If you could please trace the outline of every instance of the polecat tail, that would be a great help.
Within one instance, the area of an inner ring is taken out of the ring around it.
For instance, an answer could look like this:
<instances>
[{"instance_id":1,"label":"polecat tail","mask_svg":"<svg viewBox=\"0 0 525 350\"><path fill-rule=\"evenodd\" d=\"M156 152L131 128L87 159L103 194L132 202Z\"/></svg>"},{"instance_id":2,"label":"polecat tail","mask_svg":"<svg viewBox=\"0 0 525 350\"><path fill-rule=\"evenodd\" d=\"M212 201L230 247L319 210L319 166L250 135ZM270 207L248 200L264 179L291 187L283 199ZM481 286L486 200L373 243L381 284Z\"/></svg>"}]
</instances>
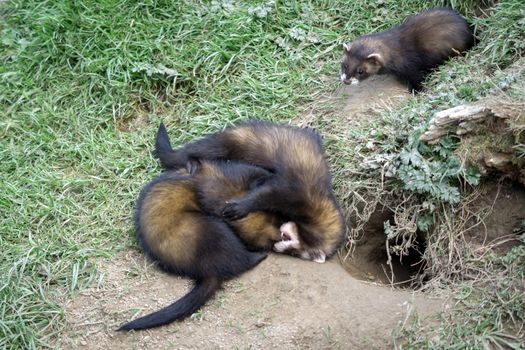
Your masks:
<instances>
[{"instance_id":1,"label":"polecat tail","mask_svg":"<svg viewBox=\"0 0 525 350\"><path fill-rule=\"evenodd\" d=\"M170 142L168 133L165 125L161 122L158 129L156 137L155 148L155 154L158 159L163 167L167 169L172 169L181 168L185 166L185 164L179 164L178 158L174 156L176 153L173 149Z\"/></svg>"},{"instance_id":2,"label":"polecat tail","mask_svg":"<svg viewBox=\"0 0 525 350\"><path fill-rule=\"evenodd\" d=\"M121 326L118 331L138 330L156 327L170 323L177 320L180 320L194 313L212 297L221 286L222 282L220 279L214 277L198 281L190 292L183 297L172 304L160 310L137 319Z\"/></svg>"}]
</instances>

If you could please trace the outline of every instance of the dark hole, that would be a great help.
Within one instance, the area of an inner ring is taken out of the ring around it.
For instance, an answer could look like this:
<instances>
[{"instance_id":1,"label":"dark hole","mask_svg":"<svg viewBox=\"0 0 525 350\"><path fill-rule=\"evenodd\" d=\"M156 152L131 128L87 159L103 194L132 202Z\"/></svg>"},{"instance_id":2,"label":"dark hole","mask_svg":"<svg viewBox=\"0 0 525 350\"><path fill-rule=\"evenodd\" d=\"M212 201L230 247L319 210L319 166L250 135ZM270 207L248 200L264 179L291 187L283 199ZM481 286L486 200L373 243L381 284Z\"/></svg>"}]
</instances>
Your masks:
<instances>
[{"instance_id":1,"label":"dark hole","mask_svg":"<svg viewBox=\"0 0 525 350\"><path fill-rule=\"evenodd\" d=\"M350 274L359 279L387 284L394 284L395 286L404 288L415 287L424 283L424 263L423 256L425 249L425 239L423 234L418 235L417 240L413 246L409 249L406 255L400 256L391 252L390 257L391 265L387 264L389 259L386 244L386 239L383 227L383 223L392 219L392 212L383 210L374 213L364 229L364 233L356 244L352 255L344 261L345 267Z\"/></svg>"}]
</instances>

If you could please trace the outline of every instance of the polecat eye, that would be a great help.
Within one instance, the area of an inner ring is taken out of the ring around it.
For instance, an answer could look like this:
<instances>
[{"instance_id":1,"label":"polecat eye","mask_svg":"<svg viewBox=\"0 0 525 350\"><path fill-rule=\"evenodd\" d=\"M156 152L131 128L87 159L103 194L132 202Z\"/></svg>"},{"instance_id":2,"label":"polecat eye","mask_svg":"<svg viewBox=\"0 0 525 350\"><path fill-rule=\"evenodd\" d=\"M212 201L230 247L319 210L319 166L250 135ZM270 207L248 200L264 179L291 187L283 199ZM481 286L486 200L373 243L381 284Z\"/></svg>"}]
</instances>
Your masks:
<instances>
[{"instance_id":1,"label":"polecat eye","mask_svg":"<svg viewBox=\"0 0 525 350\"><path fill-rule=\"evenodd\" d=\"M361 68L358 68L357 70L357 74L362 75L364 72L365 71Z\"/></svg>"}]
</instances>

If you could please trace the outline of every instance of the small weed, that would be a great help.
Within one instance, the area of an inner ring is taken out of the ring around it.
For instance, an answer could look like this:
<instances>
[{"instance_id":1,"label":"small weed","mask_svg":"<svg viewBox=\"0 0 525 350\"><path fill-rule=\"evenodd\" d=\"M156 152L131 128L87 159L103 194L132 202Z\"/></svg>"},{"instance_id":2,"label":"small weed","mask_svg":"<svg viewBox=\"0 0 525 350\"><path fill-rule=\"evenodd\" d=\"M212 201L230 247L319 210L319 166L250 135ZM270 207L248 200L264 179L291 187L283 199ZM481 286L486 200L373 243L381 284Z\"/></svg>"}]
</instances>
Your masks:
<instances>
[{"instance_id":1,"label":"small weed","mask_svg":"<svg viewBox=\"0 0 525 350\"><path fill-rule=\"evenodd\" d=\"M199 322L204 320L204 311L200 310L196 311L198 312L193 313L190 317L191 320Z\"/></svg>"},{"instance_id":2,"label":"small weed","mask_svg":"<svg viewBox=\"0 0 525 350\"><path fill-rule=\"evenodd\" d=\"M246 333L246 331L243 327L242 324L238 323L235 323L231 320L227 322L227 326L235 330L235 331L238 335L242 335Z\"/></svg>"},{"instance_id":3,"label":"small weed","mask_svg":"<svg viewBox=\"0 0 525 350\"><path fill-rule=\"evenodd\" d=\"M331 328L328 324L328 326L322 328L322 330L326 343L330 346L334 346L339 342L335 340L334 340Z\"/></svg>"},{"instance_id":4,"label":"small weed","mask_svg":"<svg viewBox=\"0 0 525 350\"><path fill-rule=\"evenodd\" d=\"M240 347L236 347L236 349L243 350L247 350L252 349L254 348L250 345L246 346Z\"/></svg>"},{"instance_id":5,"label":"small weed","mask_svg":"<svg viewBox=\"0 0 525 350\"><path fill-rule=\"evenodd\" d=\"M224 306L225 301L226 303L226 298L222 295L218 297L217 297L215 302L216 304L219 308L223 308Z\"/></svg>"}]
</instances>

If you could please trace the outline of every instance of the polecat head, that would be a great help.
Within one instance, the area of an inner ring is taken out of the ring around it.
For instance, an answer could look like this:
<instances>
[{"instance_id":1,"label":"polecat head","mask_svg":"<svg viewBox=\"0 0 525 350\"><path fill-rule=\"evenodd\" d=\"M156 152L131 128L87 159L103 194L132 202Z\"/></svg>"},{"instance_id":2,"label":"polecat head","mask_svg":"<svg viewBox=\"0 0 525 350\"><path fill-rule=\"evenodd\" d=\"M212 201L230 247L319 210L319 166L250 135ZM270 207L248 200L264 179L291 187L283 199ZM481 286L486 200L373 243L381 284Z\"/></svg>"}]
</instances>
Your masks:
<instances>
[{"instance_id":1,"label":"polecat head","mask_svg":"<svg viewBox=\"0 0 525 350\"><path fill-rule=\"evenodd\" d=\"M303 259L320 263L324 263L326 259L326 253L318 248L308 248L299 236L297 225L293 222L285 222L280 228L282 240L274 244L273 248L276 252L288 254L293 256L297 256Z\"/></svg>"},{"instance_id":2,"label":"polecat head","mask_svg":"<svg viewBox=\"0 0 525 350\"><path fill-rule=\"evenodd\" d=\"M342 214L339 208L329 199L319 200L311 209L312 213L316 214L307 219L303 217L297 222L287 222L280 227L282 240L274 244L275 251L300 257L304 259L322 263L327 258L333 255L340 247L343 243L346 235L346 228Z\"/></svg>"},{"instance_id":3,"label":"polecat head","mask_svg":"<svg viewBox=\"0 0 525 350\"><path fill-rule=\"evenodd\" d=\"M341 81L346 84L356 84L372 75L377 74L384 65L384 58L382 54L367 47L358 41L350 44L343 44L344 54L341 63Z\"/></svg>"}]
</instances>

